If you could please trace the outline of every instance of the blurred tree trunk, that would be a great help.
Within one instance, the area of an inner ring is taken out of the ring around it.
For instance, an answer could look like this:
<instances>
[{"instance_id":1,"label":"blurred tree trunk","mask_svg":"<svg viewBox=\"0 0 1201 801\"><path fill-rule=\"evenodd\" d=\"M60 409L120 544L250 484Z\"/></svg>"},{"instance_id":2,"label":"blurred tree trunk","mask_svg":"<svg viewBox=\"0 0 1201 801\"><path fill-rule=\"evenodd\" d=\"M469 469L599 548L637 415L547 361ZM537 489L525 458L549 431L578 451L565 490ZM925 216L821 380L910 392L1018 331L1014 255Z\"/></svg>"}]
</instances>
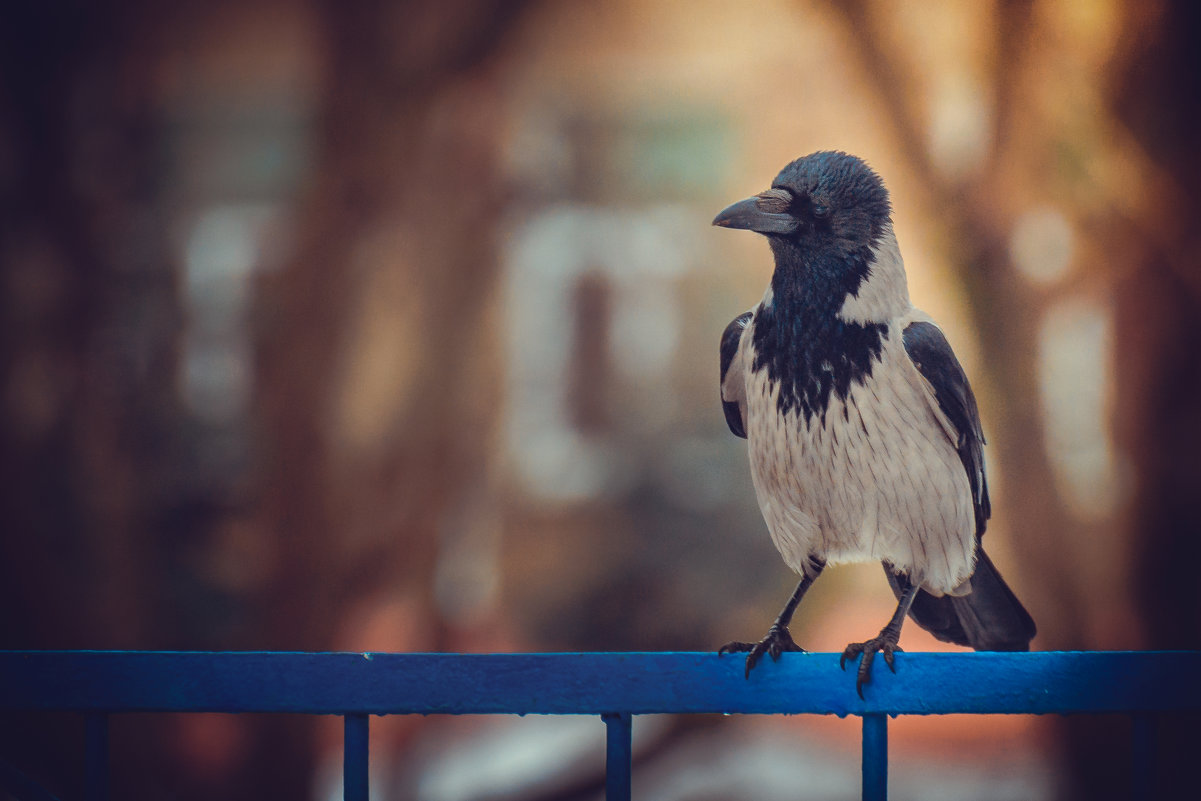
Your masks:
<instances>
[{"instance_id":1,"label":"blurred tree trunk","mask_svg":"<svg viewBox=\"0 0 1201 801\"><path fill-rule=\"evenodd\" d=\"M175 641L169 622L162 618L167 540L155 536L176 498L172 465L180 432L174 397L175 353L178 336L174 275L166 260L166 231L155 211L159 193L149 81L162 15L138 2L108 6L85 2L12 4L0 23L0 274L3 289L0 343L0 466L0 648L106 648L165 647ZM78 730L73 721L40 714L26 721L8 720L0 731L0 752L59 793L78 797ZM113 746L120 758L130 757L142 786L152 786L166 759L153 725Z\"/></svg>"},{"instance_id":2,"label":"blurred tree trunk","mask_svg":"<svg viewBox=\"0 0 1201 801\"><path fill-rule=\"evenodd\" d=\"M503 200L498 165L503 108L495 54L520 6L500 0L462 0L437 4L330 3L319 8L328 48L325 102L320 116L317 172L299 216L297 256L259 288L258 376L262 500L256 525L268 543L273 577L263 589L261 625L251 646L281 649L436 649L444 636L432 591L440 541L484 485L499 400L496 223ZM256 775L239 780L261 796L299 797L315 763L314 724L310 721L264 721L246 768ZM404 604L411 613L384 636L367 634L361 618L390 603ZM281 793L280 776L296 785Z\"/></svg>"},{"instance_id":3,"label":"blurred tree trunk","mask_svg":"<svg viewBox=\"0 0 1201 801\"><path fill-rule=\"evenodd\" d=\"M5 21L0 70L0 160L5 168L0 225L0 264L5 288L2 351L5 395L2 422L4 479L0 487L0 514L10 535L1 539L6 614L0 621L5 647L129 647L152 635L148 610L136 602L147 582L154 582L146 533L161 510L163 476L145 475L163 467L172 429L175 342L174 275L165 265L165 239L154 230L153 204L158 198L151 158L153 128L146 85L127 78L143 69L150 54L133 44L154 20L131 6L127 15L81 3L25 9Z\"/></svg>"},{"instance_id":4,"label":"blurred tree trunk","mask_svg":"<svg viewBox=\"0 0 1201 801\"><path fill-rule=\"evenodd\" d=\"M247 536L266 544L267 583L243 606L234 641L213 642L179 618L177 558L225 513L207 488L188 485L188 444L197 434L178 401L176 383L181 317L161 184L164 133L153 93L164 49L187 39L193 5L28 3L0 24L0 274L5 286L0 365L4 378L0 503L0 648L229 647L239 648L437 647L439 636L432 588L440 537L462 524L485 482L499 393L495 229L502 196L497 166L503 100L495 55L521 4L454 0L439 4L329 3L318 10L328 61L316 176L300 216L298 256L262 284L257 302L259 511ZM319 764L314 721L297 718L192 718L155 717L113 733L114 793L133 797L309 798ZM76 722L42 717L0 726L2 754L64 796L78 796ZM347 623L397 595L414 598L413 627L378 641ZM215 741L235 758L218 769L193 762L196 748Z\"/></svg>"},{"instance_id":5,"label":"blurred tree trunk","mask_svg":"<svg viewBox=\"0 0 1201 801\"><path fill-rule=\"evenodd\" d=\"M1116 293L1117 418L1128 423L1120 435L1137 477L1130 519L1132 568L1138 614L1150 649L1201 649L1201 586L1196 571L1201 562L1201 459L1201 246L1201 154L1196 139L1201 121L1201 5L1179 0L1153 10L1131 3L1126 28L1142 35L1142 45L1114 76L1113 105L1161 176L1132 222L1143 250L1133 255L1134 269L1123 271ZM1168 796L1195 792L1196 776L1192 766L1201 744L1201 715L1165 716L1158 735L1160 773L1154 794ZM1079 772L1086 772L1083 753ZM1079 798L1102 797L1085 792Z\"/></svg>"}]
</instances>

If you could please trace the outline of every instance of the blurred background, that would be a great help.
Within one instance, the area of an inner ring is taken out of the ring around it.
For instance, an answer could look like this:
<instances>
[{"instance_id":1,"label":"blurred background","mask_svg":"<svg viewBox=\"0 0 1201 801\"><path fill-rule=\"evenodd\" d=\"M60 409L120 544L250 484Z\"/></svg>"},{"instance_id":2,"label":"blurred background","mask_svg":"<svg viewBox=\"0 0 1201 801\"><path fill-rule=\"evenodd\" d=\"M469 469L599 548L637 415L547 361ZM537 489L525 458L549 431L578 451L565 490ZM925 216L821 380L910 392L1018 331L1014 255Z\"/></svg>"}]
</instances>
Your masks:
<instances>
[{"instance_id":1,"label":"blurred background","mask_svg":"<svg viewBox=\"0 0 1201 801\"><path fill-rule=\"evenodd\" d=\"M765 187L786 162L819 148L862 155L890 186L914 301L939 319L973 382L984 416L994 508L988 548L1039 623L1038 650L1201 647L1201 463L1201 150L1197 146L1201 7L1188 2L883 2L640 0L605 2L253 0L7 2L0 19L0 648L389 650L703 650L762 635L793 587L755 505L743 443L727 432L717 397L717 342L726 322L761 298L772 264L761 237L709 228L717 210ZM1120 718L952 717L893 721L893 798L1097 799L1126 795L1129 723ZM591 718L373 720L374 797L442 801L597 798L603 785L603 726ZM114 798L339 798L340 721L266 716L129 716L113 721ZM638 718L635 793L640 799L855 797L860 725L854 718ZM876 632L894 607L879 567L830 569L801 608L794 632L809 650L834 651ZM0 718L0 754L56 792L79 797L83 723L72 717ZM1180 717L1161 730L1161 788L1178 787L1199 744L1196 721ZM912 625L902 639L909 651L941 647Z\"/></svg>"}]
</instances>

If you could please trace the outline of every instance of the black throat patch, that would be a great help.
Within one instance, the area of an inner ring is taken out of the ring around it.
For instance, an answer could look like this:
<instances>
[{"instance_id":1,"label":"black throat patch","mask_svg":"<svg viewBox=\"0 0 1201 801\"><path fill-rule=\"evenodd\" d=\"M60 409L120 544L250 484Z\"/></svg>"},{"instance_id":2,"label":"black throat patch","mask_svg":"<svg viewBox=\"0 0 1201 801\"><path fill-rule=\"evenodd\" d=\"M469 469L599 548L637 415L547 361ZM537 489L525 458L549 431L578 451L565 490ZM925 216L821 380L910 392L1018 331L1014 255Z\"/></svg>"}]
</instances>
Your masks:
<instances>
[{"instance_id":1,"label":"black throat patch","mask_svg":"<svg viewBox=\"0 0 1201 801\"><path fill-rule=\"evenodd\" d=\"M780 385L777 406L781 415L795 408L802 420L811 423L816 418L823 423L832 395L845 402L853 384L866 382L880 356L888 331L886 324L846 322L837 316L847 297L856 294L868 272L868 253L863 253L839 259L839 265L805 261L797 254L785 254L777 250L777 268L772 280L773 299L771 305L761 305L756 311L753 323L754 371L766 369L770 379ZM793 264L780 267L781 256Z\"/></svg>"}]
</instances>

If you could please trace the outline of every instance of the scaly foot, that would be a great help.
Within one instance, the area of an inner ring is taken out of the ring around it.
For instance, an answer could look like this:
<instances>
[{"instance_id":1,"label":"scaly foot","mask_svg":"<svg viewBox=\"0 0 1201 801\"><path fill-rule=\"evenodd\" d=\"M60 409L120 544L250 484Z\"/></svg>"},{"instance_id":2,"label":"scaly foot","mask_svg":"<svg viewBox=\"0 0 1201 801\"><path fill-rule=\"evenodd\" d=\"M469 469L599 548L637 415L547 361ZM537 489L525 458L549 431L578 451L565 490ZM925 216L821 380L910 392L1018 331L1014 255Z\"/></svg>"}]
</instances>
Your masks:
<instances>
[{"instance_id":1,"label":"scaly foot","mask_svg":"<svg viewBox=\"0 0 1201 801\"><path fill-rule=\"evenodd\" d=\"M881 653L887 666L895 675L895 653L904 651L898 645L899 635L885 630L876 637L865 642L848 644L840 658L840 667L845 670L846 662L862 656L857 673L856 688L859 698L864 699L862 686L870 682L871 668L876 653Z\"/></svg>"},{"instance_id":2,"label":"scaly foot","mask_svg":"<svg viewBox=\"0 0 1201 801\"><path fill-rule=\"evenodd\" d=\"M772 625L767 635L760 641L756 643L733 641L721 646L718 652L719 656L729 653L749 652L747 657L744 676L749 678L750 673L765 652L776 662L783 652L806 652L794 642L787 626L776 623Z\"/></svg>"}]
</instances>

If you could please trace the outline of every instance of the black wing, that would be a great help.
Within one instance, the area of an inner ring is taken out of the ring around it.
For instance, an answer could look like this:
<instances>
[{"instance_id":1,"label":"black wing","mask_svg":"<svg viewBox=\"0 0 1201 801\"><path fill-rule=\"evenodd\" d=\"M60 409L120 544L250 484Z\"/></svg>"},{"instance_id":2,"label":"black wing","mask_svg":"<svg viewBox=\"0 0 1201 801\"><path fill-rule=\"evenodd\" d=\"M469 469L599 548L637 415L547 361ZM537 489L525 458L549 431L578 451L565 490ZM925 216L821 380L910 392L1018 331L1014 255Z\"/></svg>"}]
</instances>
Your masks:
<instances>
[{"instance_id":1,"label":"black wing","mask_svg":"<svg viewBox=\"0 0 1201 801\"><path fill-rule=\"evenodd\" d=\"M745 423L743 419L743 409L745 405L745 377L741 363L735 365L742 334L752 318L753 313L749 311L737 317L728 325L722 335L720 347L720 388L724 413L730 430L738 437L746 439Z\"/></svg>"},{"instance_id":2,"label":"black wing","mask_svg":"<svg viewBox=\"0 0 1201 801\"><path fill-rule=\"evenodd\" d=\"M971 591L967 595L935 597L924 591L919 592L910 609L910 617L940 640L966 645L978 650L1026 651L1036 633L1036 624L981 547L977 551L976 568L971 580ZM902 334L906 352L933 390L937 404L955 431L955 446L968 477L974 503L977 539L982 536L991 511L983 460L984 439L976 401L967 379L943 333L933 323L918 322L908 325ZM891 587L899 599L903 588L889 565L885 565Z\"/></svg>"},{"instance_id":3,"label":"black wing","mask_svg":"<svg viewBox=\"0 0 1201 801\"><path fill-rule=\"evenodd\" d=\"M974 504L978 537L983 535L987 521L991 514L983 456L984 437L976 401L966 376L941 330L932 322L915 322L906 327L903 333L903 343L907 353L921 374L932 387L940 409L953 426L957 434L955 446L968 477Z\"/></svg>"}]
</instances>

